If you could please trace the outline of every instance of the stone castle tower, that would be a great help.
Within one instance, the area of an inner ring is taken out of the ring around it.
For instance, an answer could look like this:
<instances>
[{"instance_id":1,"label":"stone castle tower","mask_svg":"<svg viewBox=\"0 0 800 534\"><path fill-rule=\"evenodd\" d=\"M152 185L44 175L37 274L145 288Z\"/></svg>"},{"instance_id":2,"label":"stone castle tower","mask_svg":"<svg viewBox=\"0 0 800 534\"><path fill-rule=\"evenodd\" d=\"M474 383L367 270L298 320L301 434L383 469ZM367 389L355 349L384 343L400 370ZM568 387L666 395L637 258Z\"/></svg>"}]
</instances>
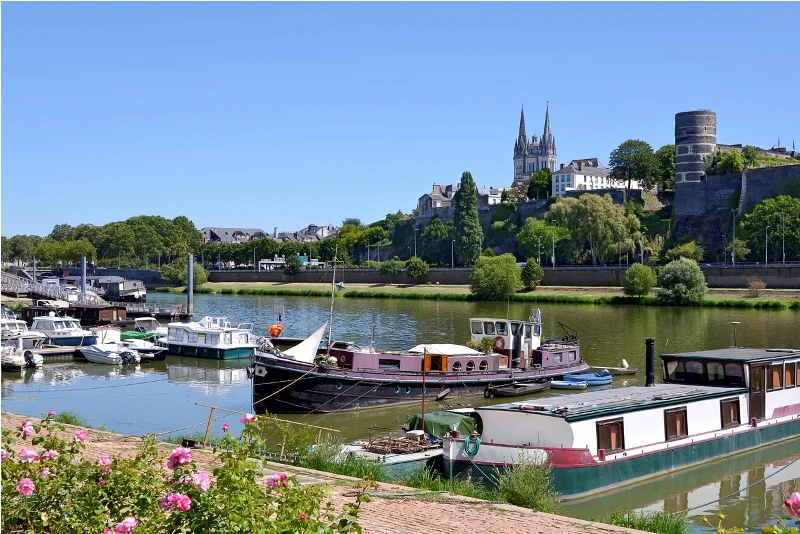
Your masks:
<instances>
[{"instance_id":1,"label":"stone castle tower","mask_svg":"<svg viewBox=\"0 0 800 534\"><path fill-rule=\"evenodd\" d=\"M514 179L512 188L527 182L531 174L541 169L548 168L554 172L556 168L556 147L555 140L551 132L549 112L549 104L547 105L543 133L540 139L534 134L529 142L527 138L525 126L524 108L521 113L518 137L514 146Z\"/></svg>"},{"instance_id":2,"label":"stone castle tower","mask_svg":"<svg viewBox=\"0 0 800 534\"><path fill-rule=\"evenodd\" d=\"M680 112L675 115L675 183L694 182L700 182L705 175L706 159L712 156L717 148L716 125L716 116L715 112L707 110Z\"/></svg>"}]
</instances>

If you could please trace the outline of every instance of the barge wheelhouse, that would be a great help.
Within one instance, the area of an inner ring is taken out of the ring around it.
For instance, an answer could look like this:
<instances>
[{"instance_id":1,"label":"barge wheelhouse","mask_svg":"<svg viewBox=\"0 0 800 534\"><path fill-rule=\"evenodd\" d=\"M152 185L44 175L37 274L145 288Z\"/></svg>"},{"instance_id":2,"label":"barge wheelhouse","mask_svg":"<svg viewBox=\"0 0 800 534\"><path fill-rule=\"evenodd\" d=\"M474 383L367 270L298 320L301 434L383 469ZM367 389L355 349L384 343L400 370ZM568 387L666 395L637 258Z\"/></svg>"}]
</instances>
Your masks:
<instances>
[{"instance_id":1,"label":"barge wheelhouse","mask_svg":"<svg viewBox=\"0 0 800 534\"><path fill-rule=\"evenodd\" d=\"M714 459L800 436L800 349L725 349L661 355L663 383L644 386L583 393L477 408L482 427L481 435L463 436L453 433L445 438L443 463L447 474L456 476L477 466L485 472L495 467L504 469L523 462L546 463L551 466L555 488L564 498L577 498L710 461ZM652 344L648 344L648 360L652 361Z\"/></svg>"}]
</instances>

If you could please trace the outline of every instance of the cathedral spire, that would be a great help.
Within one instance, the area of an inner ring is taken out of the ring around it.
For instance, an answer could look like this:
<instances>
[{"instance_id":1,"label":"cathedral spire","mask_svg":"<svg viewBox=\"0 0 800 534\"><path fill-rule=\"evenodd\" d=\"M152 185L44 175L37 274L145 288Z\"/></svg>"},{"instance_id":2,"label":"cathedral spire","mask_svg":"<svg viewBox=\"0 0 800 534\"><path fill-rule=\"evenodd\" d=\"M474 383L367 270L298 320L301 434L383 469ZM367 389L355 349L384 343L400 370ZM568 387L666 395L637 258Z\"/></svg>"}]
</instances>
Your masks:
<instances>
[{"instance_id":1,"label":"cathedral spire","mask_svg":"<svg viewBox=\"0 0 800 534\"><path fill-rule=\"evenodd\" d=\"M549 100L547 103L546 114L543 133L543 139L548 139L551 135L550 123L549 112Z\"/></svg>"},{"instance_id":2,"label":"cathedral spire","mask_svg":"<svg viewBox=\"0 0 800 534\"><path fill-rule=\"evenodd\" d=\"M521 110L520 122L519 129L519 137L527 141L525 122L524 115L524 105Z\"/></svg>"}]
</instances>

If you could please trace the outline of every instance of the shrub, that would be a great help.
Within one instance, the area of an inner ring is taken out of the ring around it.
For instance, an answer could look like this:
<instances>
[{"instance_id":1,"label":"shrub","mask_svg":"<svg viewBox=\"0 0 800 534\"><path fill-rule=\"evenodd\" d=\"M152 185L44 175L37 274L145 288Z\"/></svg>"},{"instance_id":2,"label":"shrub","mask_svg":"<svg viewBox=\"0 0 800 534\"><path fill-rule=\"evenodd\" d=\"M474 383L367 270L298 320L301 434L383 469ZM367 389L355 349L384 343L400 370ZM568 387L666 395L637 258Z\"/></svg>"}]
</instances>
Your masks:
<instances>
[{"instance_id":1,"label":"shrub","mask_svg":"<svg viewBox=\"0 0 800 534\"><path fill-rule=\"evenodd\" d=\"M162 279L170 284L179 285L186 285L188 281L188 277L187 258L181 257L174 262L163 267L162 274ZM196 260L193 265L193 286L195 290L208 281L209 273Z\"/></svg>"},{"instance_id":2,"label":"shrub","mask_svg":"<svg viewBox=\"0 0 800 534\"><path fill-rule=\"evenodd\" d=\"M698 262L702 261L704 254L704 249L695 241L693 240L680 245L666 252L665 259L668 262L681 258L687 258Z\"/></svg>"},{"instance_id":3,"label":"shrub","mask_svg":"<svg viewBox=\"0 0 800 534\"><path fill-rule=\"evenodd\" d=\"M762 291L766 288L766 284L756 275L748 279L748 288L747 295L750 297L755 298L760 296Z\"/></svg>"},{"instance_id":4,"label":"shrub","mask_svg":"<svg viewBox=\"0 0 800 534\"><path fill-rule=\"evenodd\" d=\"M551 469L545 465L538 465L528 462L522 462L511 469L497 476L497 492L502 500L511 504L542 512L557 513L561 510L557 500L557 494L552 483Z\"/></svg>"},{"instance_id":5,"label":"shrub","mask_svg":"<svg viewBox=\"0 0 800 534\"><path fill-rule=\"evenodd\" d=\"M686 534L689 529L689 523L685 514L663 511L645 512L639 513L630 511L626 512L619 511L613 513L608 517L597 519L597 521L609 524L648 532L652 532L662 534Z\"/></svg>"},{"instance_id":6,"label":"shrub","mask_svg":"<svg viewBox=\"0 0 800 534\"><path fill-rule=\"evenodd\" d=\"M215 449L213 473L202 473L192 458L191 449L175 448L169 458L159 452L156 440L151 436L146 437L137 456L89 458L84 455L85 430L78 431L74 439L64 440L58 434L66 429L49 414L41 423L23 425L22 432L2 429L2 531L58 532L67 534L106 531L129 532L138 525L140 532L199 532L210 533L249 532L255 524L262 533L296 532L362 532L357 522L360 503L369 500L364 490L375 485L370 480L353 503L348 503L338 515L330 504L322 505L326 490L320 485L302 485L293 477L281 472L268 477L266 486L261 483L266 463L252 460L256 452L264 448L257 422L248 423L238 438L225 433Z\"/></svg>"},{"instance_id":7,"label":"shrub","mask_svg":"<svg viewBox=\"0 0 800 534\"><path fill-rule=\"evenodd\" d=\"M521 273L521 279L526 289L531 290L535 289L541 281L544 275L543 269L536 261L531 258L529 258Z\"/></svg>"},{"instance_id":8,"label":"shrub","mask_svg":"<svg viewBox=\"0 0 800 534\"><path fill-rule=\"evenodd\" d=\"M78 426L88 426L85 420L73 412L67 411L63 411L54 416L52 416L52 420L56 422Z\"/></svg>"},{"instance_id":9,"label":"shrub","mask_svg":"<svg viewBox=\"0 0 800 534\"><path fill-rule=\"evenodd\" d=\"M481 253L481 256L490 257L494 257L497 255L496 254L492 248L486 247L488 248L484 249Z\"/></svg>"},{"instance_id":10,"label":"shrub","mask_svg":"<svg viewBox=\"0 0 800 534\"><path fill-rule=\"evenodd\" d=\"M408 276L415 279L419 281L427 275L429 271L429 266L423 259L416 257L411 259L406 262L406 268Z\"/></svg>"},{"instance_id":11,"label":"shrub","mask_svg":"<svg viewBox=\"0 0 800 534\"><path fill-rule=\"evenodd\" d=\"M380 274L389 276L389 283L391 286L392 280L392 276L398 274L402 268L404 264L399 260L394 258L381 263L379 269Z\"/></svg>"},{"instance_id":12,"label":"shrub","mask_svg":"<svg viewBox=\"0 0 800 534\"><path fill-rule=\"evenodd\" d=\"M358 267L364 268L377 269L379 268L379 264L377 261L373 260L369 260L362 262L360 266Z\"/></svg>"},{"instance_id":13,"label":"shrub","mask_svg":"<svg viewBox=\"0 0 800 534\"><path fill-rule=\"evenodd\" d=\"M655 272L651 268L641 264L635 263L627 270L623 282L624 291L626 295L642 298L643 296L648 295L655 285L657 280Z\"/></svg>"},{"instance_id":14,"label":"shrub","mask_svg":"<svg viewBox=\"0 0 800 534\"><path fill-rule=\"evenodd\" d=\"M300 260L299 256L295 254L290 254L285 260L285 266L284 271L286 275L293 276L301 269L302 265L302 260Z\"/></svg>"},{"instance_id":15,"label":"shrub","mask_svg":"<svg viewBox=\"0 0 800 534\"><path fill-rule=\"evenodd\" d=\"M496 257L479 257L470 276L470 286L472 294L479 300L504 300L512 295L522 286L520 270L517 266L515 257L511 254L507 253Z\"/></svg>"},{"instance_id":16,"label":"shrub","mask_svg":"<svg viewBox=\"0 0 800 534\"><path fill-rule=\"evenodd\" d=\"M661 303L682 305L691 304L700 304L705 296L707 287L703 273L696 262L686 258L680 258L669 263L661 269L658 279L659 286L658 299Z\"/></svg>"}]
</instances>

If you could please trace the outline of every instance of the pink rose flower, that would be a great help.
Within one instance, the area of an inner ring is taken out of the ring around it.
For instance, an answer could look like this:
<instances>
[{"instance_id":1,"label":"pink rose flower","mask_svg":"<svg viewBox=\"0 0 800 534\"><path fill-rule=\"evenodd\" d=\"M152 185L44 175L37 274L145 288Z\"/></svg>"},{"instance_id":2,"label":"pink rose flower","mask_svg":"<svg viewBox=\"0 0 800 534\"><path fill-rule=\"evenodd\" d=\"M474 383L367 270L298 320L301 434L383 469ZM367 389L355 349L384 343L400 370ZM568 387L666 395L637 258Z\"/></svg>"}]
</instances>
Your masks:
<instances>
[{"instance_id":1,"label":"pink rose flower","mask_svg":"<svg viewBox=\"0 0 800 534\"><path fill-rule=\"evenodd\" d=\"M161 505L164 510L171 510L176 509L180 511L188 511L191 506L191 498L185 494L175 493L168 493L162 498Z\"/></svg>"},{"instance_id":2,"label":"pink rose flower","mask_svg":"<svg viewBox=\"0 0 800 534\"><path fill-rule=\"evenodd\" d=\"M229 425L227 424L223 424L222 427L223 432L227 432L229 429Z\"/></svg>"},{"instance_id":3,"label":"pink rose flower","mask_svg":"<svg viewBox=\"0 0 800 534\"><path fill-rule=\"evenodd\" d=\"M789 515L800 518L800 492L793 492L788 499L784 500L784 504Z\"/></svg>"},{"instance_id":4,"label":"pink rose flower","mask_svg":"<svg viewBox=\"0 0 800 534\"><path fill-rule=\"evenodd\" d=\"M9 458L10 456L10 454L6 451L4 449L0 449L0 459L5 460Z\"/></svg>"},{"instance_id":5,"label":"pink rose flower","mask_svg":"<svg viewBox=\"0 0 800 534\"><path fill-rule=\"evenodd\" d=\"M267 483L268 487L273 488L280 486L284 487L288 486L288 475L285 473L276 473L267 478Z\"/></svg>"},{"instance_id":6,"label":"pink rose flower","mask_svg":"<svg viewBox=\"0 0 800 534\"><path fill-rule=\"evenodd\" d=\"M22 448L20 452L20 458L21 462L26 463L32 463L39 460L40 456L32 449Z\"/></svg>"},{"instance_id":7,"label":"pink rose flower","mask_svg":"<svg viewBox=\"0 0 800 534\"><path fill-rule=\"evenodd\" d=\"M246 424L254 422L258 420L258 416L254 414L246 414L242 417L241 422L242 424Z\"/></svg>"},{"instance_id":8,"label":"pink rose flower","mask_svg":"<svg viewBox=\"0 0 800 534\"><path fill-rule=\"evenodd\" d=\"M101 474L105 475L111 472L111 467L110 469L111 462L110 458L106 457L102 457L97 460L97 465L103 467L102 471L101 469Z\"/></svg>"},{"instance_id":9,"label":"pink rose flower","mask_svg":"<svg viewBox=\"0 0 800 534\"><path fill-rule=\"evenodd\" d=\"M81 430L76 433L75 437L75 441L77 442L84 443L86 439L87 435L86 431L85 430Z\"/></svg>"},{"instance_id":10,"label":"pink rose flower","mask_svg":"<svg viewBox=\"0 0 800 534\"><path fill-rule=\"evenodd\" d=\"M112 530L108 529L105 529L103 532L103 534L115 534Z\"/></svg>"},{"instance_id":11,"label":"pink rose flower","mask_svg":"<svg viewBox=\"0 0 800 534\"><path fill-rule=\"evenodd\" d=\"M304 521L307 517L308 516L304 513L302 513L299 515L299 519L302 521Z\"/></svg>"},{"instance_id":12,"label":"pink rose flower","mask_svg":"<svg viewBox=\"0 0 800 534\"><path fill-rule=\"evenodd\" d=\"M23 478L19 483L17 488L19 493L25 496L29 496L34 492L35 486L33 482L28 478Z\"/></svg>"},{"instance_id":13,"label":"pink rose flower","mask_svg":"<svg viewBox=\"0 0 800 534\"><path fill-rule=\"evenodd\" d=\"M55 459L59 457L59 453L55 450L50 449L52 450L45 451L43 455L42 454L43 459Z\"/></svg>"},{"instance_id":14,"label":"pink rose flower","mask_svg":"<svg viewBox=\"0 0 800 534\"><path fill-rule=\"evenodd\" d=\"M174 470L180 465L188 464L192 461L191 450L188 448L182 447L178 447L173 450L168 461L167 466L169 469Z\"/></svg>"},{"instance_id":15,"label":"pink rose flower","mask_svg":"<svg viewBox=\"0 0 800 534\"><path fill-rule=\"evenodd\" d=\"M47 478L50 474L50 470L46 467L42 470L41 475L43 478Z\"/></svg>"},{"instance_id":16,"label":"pink rose flower","mask_svg":"<svg viewBox=\"0 0 800 534\"><path fill-rule=\"evenodd\" d=\"M22 422L21 427L21 438L25 439L29 438L33 433L34 429L33 424L26 420Z\"/></svg>"},{"instance_id":17,"label":"pink rose flower","mask_svg":"<svg viewBox=\"0 0 800 534\"><path fill-rule=\"evenodd\" d=\"M97 483L102 487L104 487L106 485L106 481L103 479L102 479Z\"/></svg>"},{"instance_id":18,"label":"pink rose flower","mask_svg":"<svg viewBox=\"0 0 800 534\"><path fill-rule=\"evenodd\" d=\"M199 472L191 475L191 484L203 492L207 492L210 487L210 481L208 473L203 472Z\"/></svg>"},{"instance_id":19,"label":"pink rose flower","mask_svg":"<svg viewBox=\"0 0 800 534\"><path fill-rule=\"evenodd\" d=\"M51 409L49 412L49 416L51 416L51 417L56 415L56 411Z\"/></svg>"},{"instance_id":20,"label":"pink rose flower","mask_svg":"<svg viewBox=\"0 0 800 534\"><path fill-rule=\"evenodd\" d=\"M123 521L117 524L115 530L116 534L130 534L131 531L138 526L138 521L132 516L127 516Z\"/></svg>"}]
</instances>

